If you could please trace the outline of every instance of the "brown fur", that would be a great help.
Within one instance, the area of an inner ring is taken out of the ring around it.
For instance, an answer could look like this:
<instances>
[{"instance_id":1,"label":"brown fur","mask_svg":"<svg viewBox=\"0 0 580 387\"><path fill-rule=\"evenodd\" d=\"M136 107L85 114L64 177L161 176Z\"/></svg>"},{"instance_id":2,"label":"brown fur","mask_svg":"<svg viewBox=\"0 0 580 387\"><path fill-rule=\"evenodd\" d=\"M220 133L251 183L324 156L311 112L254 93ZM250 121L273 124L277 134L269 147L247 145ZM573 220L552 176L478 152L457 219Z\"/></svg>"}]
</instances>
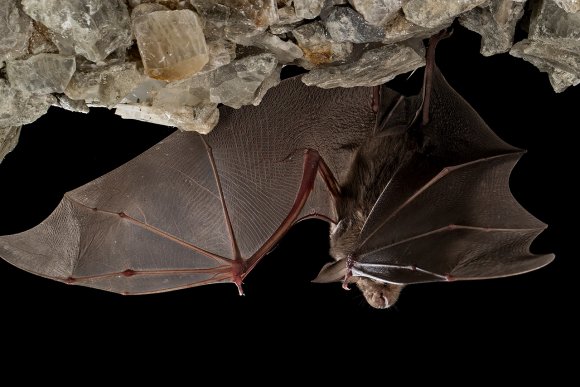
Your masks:
<instances>
[{"instance_id":1,"label":"brown fur","mask_svg":"<svg viewBox=\"0 0 580 387\"><path fill-rule=\"evenodd\" d=\"M357 246L359 234L373 206L379 197L382 191L397 169L407 161L411 154L417 147L417 143L409 130L395 134L377 133L360 146L356 154L351 171L341 186L341 199L337 205L338 216L341 220L331 232L331 247L330 254L337 260L345 259L354 252ZM379 282L369 278L355 277L350 280L356 284L369 304L376 308L386 308L392 306L396 301L403 286L399 285Z\"/></svg>"}]
</instances>

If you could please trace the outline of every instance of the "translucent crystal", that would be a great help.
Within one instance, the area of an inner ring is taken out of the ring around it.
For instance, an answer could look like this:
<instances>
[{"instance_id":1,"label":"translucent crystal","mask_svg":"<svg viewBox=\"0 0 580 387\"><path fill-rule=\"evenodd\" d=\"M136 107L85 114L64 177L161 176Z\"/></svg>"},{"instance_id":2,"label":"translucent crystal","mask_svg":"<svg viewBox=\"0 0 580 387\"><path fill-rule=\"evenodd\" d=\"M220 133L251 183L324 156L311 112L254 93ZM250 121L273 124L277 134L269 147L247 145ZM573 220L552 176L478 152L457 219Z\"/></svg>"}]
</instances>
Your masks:
<instances>
[{"instance_id":1,"label":"translucent crystal","mask_svg":"<svg viewBox=\"0 0 580 387\"><path fill-rule=\"evenodd\" d=\"M285 41L270 33L266 32L249 37L241 36L234 40L236 43L247 46L253 46L261 48L274 54L280 63L284 63L285 64L293 61L303 56L303 52L297 45L290 41Z\"/></svg>"},{"instance_id":2,"label":"translucent crystal","mask_svg":"<svg viewBox=\"0 0 580 387\"><path fill-rule=\"evenodd\" d=\"M137 63L133 62L126 62L124 63L116 63L105 66L95 66L97 65L86 66L80 69L73 76L65 92L68 97L74 100L83 100L90 104L99 106L112 107L118 103L132 91L135 89L140 82L144 81L144 76Z\"/></svg>"},{"instance_id":3,"label":"translucent crystal","mask_svg":"<svg viewBox=\"0 0 580 387\"><path fill-rule=\"evenodd\" d=\"M353 44L349 42L345 42L339 43L332 40L323 23L318 21L298 27L292 32L299 46L304 53L304 59L312 65L317 66L324 65L335 62L340 62L346 60L352 52Z\"/></svg>"},{"instance_id":4,"label":"translucent crystal","mask_svg":"<svg viewBox=\"0 0 580 387\"><path fill-rule=\"evenodd\" d=\"M516 24L522 16L524 12L524 3L511 0L491 0L490 3L473 9L463 14L459 17L459 21L462 25L471 30L480 34L482 38L480 51L482 55L488 56L509 51L513 43Z\"/></svg>"},{"instance_id":5,"label":"translucent crystal","mask_svg":"<svg viewBox=\"0 0 580 387\"><path fill-rule=\"evenodd\" d=\"M334 7L329 13L325 23L326 28L334 41L339 42L365 43L372 42L381 42L384 38L384 32L383 28L369 24L361 15L352 9L347 7Z\"/></svg>"},{"instance_id":6,"label":"translucent crystal","mask_svg":"<svg viewBox=\"0 0 580 387\"><path fill-rule=\"evenodd\" d=\"M367 51L363 54L360 59L355 62L328 68L316 69L303 76L302 80L305 84L310 86L314 85L322 88L368 86L373 86L385 83L392 79L397 75L411 71L425 64L424 55L415 48L402 44L394 44Z\"/></svg>"},{"instance_id":7,"label":"translucent crystal","mask_svg":"<svg viewBox=\"0 0 580 387\"><path fill-rule=\"evenodd\" d=\"M396 17L404 2L404 0L349 0L349 2L370 24L381 25L385 24Z\"/></svg>"},{"instance_id":8,"label":"translucent crystal","mask_svg":"<svg viewBox=\"0 0 580 387\"><path fill-rule=\"evenodd\" d=\"M275 56L270 53L265 53L247 57L235 61L228 65L218 68L212 75L210 90L210 101L216 103L221 103L235 108L239 108L244 105L253 104L258 104L261 99L259 97L262 84L266 79L270 78L273 73L278 71L278 62Z\"/></svg>"},{"instance_id":9,"label":"translucent crystal","mask_svg":"<svg viewBox=\"0 0 580 387\"><path fill-rule=\"evenodd\" d=\"M219 119L219 111L216 104L210 104L194 107L183 106L170 109L148 106L141 106L120 104L116 106L116 114L125 119L133 119L161 125L172 126L185 131L196 131L203 134L208 133L214 128Z\"/></svg>"},{"instance_id":10,"label":"translucent crystal","mask_svg":"<svg viewBox=\"0 0 580 387\"><path fill-rule=\"evenodd\" d=\"M27 53L28 43L32 30L32 20L26 15L20 11L16 0L2 0L2 4L0 7L0 62L7 59L17 58Z\"/></svg>"},{"instance_id":11,"label":"translucent crystal","mask_svg":"<svg viewBox=\"0 0 580 387\"><path fill-rule=\"evenodd\" d=\"M42 53L31 57L25 60L18 60L8 61L6 65L6 73L8 81L13 88L24 91L37 94L63 93L76 69L75 57L70 57L62 56L58 54L48 54Z\"/></svg>"},{"instance_id":12,"label":"translucent crystal","mask_svg":"<svg viewBox=\"0 0 580 387\"><path fill-rule=\"evenodd\" d=\"M455 0L451 1L433 0L410 0L403 5L403 10L405 15L408 20L418 25L425 27L430 28L446 23L458 15L486 2L488 0Z\"/></svg>"},{"instance_id":13,"label":"translucent crystal","mask_svg":"<svg viewBox=\"0 0 580 387\"><path fill-rule=\"evenodd\" d=\"M22 5L25 12L35 20L41 23L60 37L56 43L62 47L70 46L78 54L94 62L99 62L103 60L112 52L121 47L128 47L131 43L131 34L129 26L129 14L124 1L120 0L55 0L51 1L39 0L22 0Z\"/></svg>"},{"instance_id":14,"label":"translucent crystal","mask_svg":"<svg viewBox=\"0 0 580 387\"><path fill-rule=\"evenodd\" d=\"M14 149L18 141L21 127L19 126L13 126L11 127L0 127L0 163L2 162L6 155Z\"/></svg>"},{"instance_id":15,"label":"translucent crystal","mask_svg":"<svg viewBox=\"0 0 580 387\"><path fill-rule=\"evenodd\" d=\"M145 14L133 20L133 29L145 69L145 73L152 78L169 81L182 79L190 77L203 68L209 59L207 46L198 16L192 10L178 10L174 11L161 11Z\"/></svg>"},{"instance_id":16,"label":"translucent crystal","mask_svg":"<svg viewBox=\"0 0 580 387\"><path fill-rule=\"evenodd\" d=\"M64 94L55 94L56 101L53 105L73 112L77 112L86 114L89 113L89 108L84 101L80 100L73 100Z\"/></svg>"}]
</instances>

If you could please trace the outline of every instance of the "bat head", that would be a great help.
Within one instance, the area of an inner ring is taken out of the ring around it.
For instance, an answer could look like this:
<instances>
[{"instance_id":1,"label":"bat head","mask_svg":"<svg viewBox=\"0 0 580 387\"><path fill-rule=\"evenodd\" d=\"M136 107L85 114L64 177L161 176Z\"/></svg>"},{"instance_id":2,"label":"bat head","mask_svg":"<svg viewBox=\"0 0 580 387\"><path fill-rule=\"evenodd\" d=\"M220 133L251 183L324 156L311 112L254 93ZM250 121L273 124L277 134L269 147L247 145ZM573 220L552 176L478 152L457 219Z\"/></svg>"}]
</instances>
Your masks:
<instances>
[{"instance_id":1,"label":"bat head","mask_svg":"<svg viewBox=\"0 0 580 387\"><path fill-rule=\"evenodd\" d=\"M353 216L344 218L332 229L330 241L331 245L330 253L337 262L327 265L322 269L315 282L331 282L344 280L347 269L347 259L353 252L356 248L359 234L365 218L361 211L354 211ZM370 306L379 309L383 309L388 308L395 304L404 285L381 282L370 278L355 276L348 278L348 283L354 283L359 289Z\"/></svg>"}]
</instances>

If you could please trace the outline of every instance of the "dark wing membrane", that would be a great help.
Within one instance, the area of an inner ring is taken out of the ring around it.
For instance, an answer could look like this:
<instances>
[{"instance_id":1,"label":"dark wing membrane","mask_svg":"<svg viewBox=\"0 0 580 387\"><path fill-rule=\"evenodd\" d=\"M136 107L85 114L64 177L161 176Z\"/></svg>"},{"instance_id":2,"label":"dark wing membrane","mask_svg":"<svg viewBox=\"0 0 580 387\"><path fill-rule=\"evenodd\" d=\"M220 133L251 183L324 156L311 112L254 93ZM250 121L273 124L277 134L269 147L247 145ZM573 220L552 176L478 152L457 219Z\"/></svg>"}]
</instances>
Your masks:
<instances>
[{"instance_id":1,"label":"dark wing membrane","mask_svg":"<svg viewBox=\"0 0 580 387\"><path fill-rule=\"evenodd\" d=\"M449 86L440 73L436 70L431 103L431 121L422 130L426 144L424 152L415 154L395 175L384 189L367 220L360 235L360 246L357 250L353 272L392 282L407 283L455 279L485 278L511 275L541 267L553 259L552 255L535 256L529 253L529 245L545 226L519 205L509 191L509 174L522 153L502 141L492 132L472 108Z\"/></svg>"},{"instance_id":2,"label":"dark wing membrane","mask_svg":"<svg viewBox=\"0 0 580 387\"><path fill-rule=\"evenodd\" d=\"M208 137L190 133L175 133L125 165L94 181L67 194L57 209L40 225L24 233L0 237L0 256L16 266L36 274L69 283L84 285L126 294L139 294L165 291L212 283L234 281L233 266L243 260L252 259L255 263L265 252L261 247L276 234L278 239L295 220L310 216L334 219L333 197L318 179L313 183L315 193L292 219L288 219L290 210L299 196L309 195L300 191L303 181L306 148L316 149L326 160L331 170L339 176L346 171L352 152L345 144L358 144L371 128L375 115L371 112L369 90L361 88L325 90L305 87L299 79L291 79L269 92L259 107L249 107L238 110L223 108L219 125Z\"/></svg>"}]
</instances>

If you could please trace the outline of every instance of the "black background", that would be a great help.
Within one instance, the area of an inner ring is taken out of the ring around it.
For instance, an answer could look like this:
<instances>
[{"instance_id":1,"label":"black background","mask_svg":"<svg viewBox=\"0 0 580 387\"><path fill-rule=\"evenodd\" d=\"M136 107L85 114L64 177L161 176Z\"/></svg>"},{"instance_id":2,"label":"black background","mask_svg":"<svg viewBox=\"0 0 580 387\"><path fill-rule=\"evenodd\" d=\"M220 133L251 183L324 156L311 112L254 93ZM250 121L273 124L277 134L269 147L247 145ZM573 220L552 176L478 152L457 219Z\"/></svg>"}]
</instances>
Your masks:
<instances>
[{"instance_id":1,"label":"black background","mask_svg":"<svg viewBox=\"0 0 580 387\"><path fill-rule=\"evenodd\" d=\"M414 360L424 348L452 348L457 353L493 351L490 360L526 356L540 364L560 353L557 347L577 344L577 318L572 315L577 303L574 275L576 252L570 247L578 211L572 186L577 175L577 147L573 138L577 135L580 88L571 88L557 95L552 89L546 76L530 64L507 54L486 58L479 54L479 36L458 27L453 36L440 44L437 55L439 66L451 85L471 103L493 130L509 143L528 150L512 174L511 185L514 195L528 210L550 226L533 246L535 252L556 252L556 262L536 272L506 279L446 284L425 284L406 288L396 306L387 311L371 309L357 291L344 292L338 284L320 285L309 282L328 259L327 225L313 220L298 224L245 280L246 297L238 297L234 285L216 285L150 296L126 297L82 287L69 286L25 273L0 260L0 303L2 334L30 339L44 349L62 345L72 350L110 348L112 355L131 357L137 343L146 353L148 345L166 345L168 355L176 345L192 353L218 349L229 359L242 358L259 344L263 354L295 348L320 357L333 347L332 358L361 357L367 347L381 352L384 365L405 349L417 349ZM42 221L54 209L64 193L95 178L128 161L173 131L169 128L121 119L108 110L96 109L87 116L52 108L48 114L23 129L19 145L0 165L0 236L27 230ZM420 79L422 71L418 71L412 79ZM124 348L122 355L115 348Z\"/></svg>"}]
</instances>

